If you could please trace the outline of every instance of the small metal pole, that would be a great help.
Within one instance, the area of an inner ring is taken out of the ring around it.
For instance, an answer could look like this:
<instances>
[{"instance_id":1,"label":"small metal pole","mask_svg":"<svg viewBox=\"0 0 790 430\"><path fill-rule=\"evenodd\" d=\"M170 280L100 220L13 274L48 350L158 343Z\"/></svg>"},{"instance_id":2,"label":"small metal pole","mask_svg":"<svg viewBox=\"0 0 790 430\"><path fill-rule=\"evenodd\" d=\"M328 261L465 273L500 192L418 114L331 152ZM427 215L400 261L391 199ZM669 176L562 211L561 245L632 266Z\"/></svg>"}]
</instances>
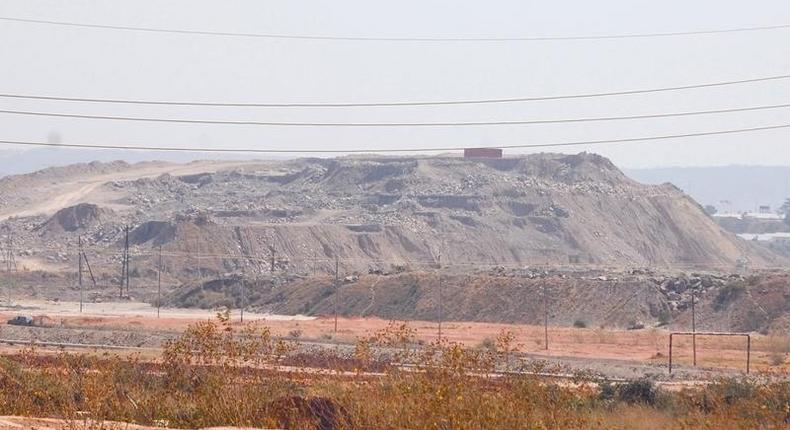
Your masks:
<instances>
[{"instance_id":1,"label":"small metal pole","mask_svg":"<svg viewBox=\"0 0 790 430\"><path fill-rule=\"evenodd\" d=\"M338 305L339 283L339 260L336 256L335 273L335 283L334 306L334 332L337 333L338 321Z\"/></svg>"},{"instance_id":2,"label":"small metal pole","mask_svg":"<svg viewBox=\"0 0 790 430\"><path fill-rule=\"evenodd\" d=\"M162 254L162 247L160 244L159 249L159 253L158 276L158 282L157 305L157 318L161 317L160 316L161 300L161 274L163 269Z\"/></svg>"},{"instance_id":3,"label":"small metal pole","mask_svg":"<svg viewBox=\"0 0 790 430\"><path fill-rule=\"evenodd\" d=\"M669 334L669 359L668 363L669 373L670 375L672 372L672 354L673 338L673 334Z\"/></svg>"}]
</instances>

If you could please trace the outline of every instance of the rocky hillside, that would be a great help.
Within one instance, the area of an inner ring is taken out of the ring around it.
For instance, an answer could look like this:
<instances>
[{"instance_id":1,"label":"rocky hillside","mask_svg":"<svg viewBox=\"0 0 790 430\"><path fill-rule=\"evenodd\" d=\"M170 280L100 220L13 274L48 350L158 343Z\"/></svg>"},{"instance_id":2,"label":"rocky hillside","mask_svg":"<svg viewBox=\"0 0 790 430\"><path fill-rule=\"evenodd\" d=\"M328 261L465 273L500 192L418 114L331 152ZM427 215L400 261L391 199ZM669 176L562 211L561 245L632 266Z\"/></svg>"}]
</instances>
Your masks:
<instances>
[{"instance_id":1,"label":"rocky hillside","mask_svg":"<svg viewBox=\"0 0 790 430\"><path fill-rule=\"evenodd\" d=\"M370 158L302 159L288 161L200 162L181 165L162 163L95 163L65 167L0 180L1 224L14 229L17 243L27 261L66 262L79 234L95 259L94 268L115 273L125 224L130 225L135 263L143 273L153 267L151 251L163 247L167 269L184 276L270 269L272 254L277 270L301 272L332 270L336 260L346 270L441 264L450 266L551 264L558 265L713 267L734 269L739 261L749 260L753 266L780 265L784 260L723 230L703 212L699 205L672 185L643 185L629 179L606 158L584 153L575 155L541 154L517 158L468 160L456 158Z\"/></svg>"},{"instance_id":2,"label":"rocky hillside","mask_svg":"<svg viewBox=\"0 0 790 430\"><path fill-rule=\"evenodd\" d=\"M766 273L750 276L703 274L663 274L637 270L624 273L580 272L499 268L460 275L435 271L344 275L339 281L337 305L339 313L346 316L375 316L387 319L473 321L542 324L546 309L550 325L640 329L665 326L683 331L691 327L691 301L693 295L696 306L696 322L698 330L776 333L787 333L790 328L790 294L787 289L789 279L786 274ZM332 277L309 277L245 279L244 302L252 310L280 314L333 315L335 303L335 285ZM167 304L178 307L237 308L242 304L241 276L222 278L176 290L168 296Z\"/></svg>"}]
</instances>

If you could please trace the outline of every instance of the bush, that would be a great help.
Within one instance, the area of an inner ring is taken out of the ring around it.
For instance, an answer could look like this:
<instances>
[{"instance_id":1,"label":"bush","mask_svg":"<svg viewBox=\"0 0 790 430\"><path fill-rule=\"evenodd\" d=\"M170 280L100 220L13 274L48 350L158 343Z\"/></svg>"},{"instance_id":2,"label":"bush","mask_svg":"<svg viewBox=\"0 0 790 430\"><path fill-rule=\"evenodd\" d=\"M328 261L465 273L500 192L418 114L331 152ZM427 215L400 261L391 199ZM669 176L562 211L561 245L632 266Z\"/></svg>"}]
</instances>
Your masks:
<instances>
[{"instance_id":1,"label":"bush","mask_svg":"<svg viewBox=\"0 0 790 430\"><path fill-rule=\"evenodd\" d=\"M578 319L574 321L573 326L573 327L578 328L585 328L587 327L587 323L584 320Z\"/></svg>"},{"instance_id":2,"label":"bush","mask_svg":"<svg viewBox=\"0 0 790 430\"><path fill-rule=\"evenodd\" d=\"M669 310L663 310L659 313L658 318L658 325L659 327L667 325L671 322L671 314Z\"/></svg>"},{"instance_id":3,"label":"bush","mask_svg":"<svg viewBox=\"0 0 790 430\"><path fill-rule=\"evenodd\" d=\"M495 340L489 337L486 337L479 343L477 347L481 350L491 351L495 351L496 349L496 345Z\"/></svg>"},{"instance_id":4,"label":"bush","mask_svg":"<svg viewBox=\"0 0 790 430\"><path fill-rule=\"evenodd\" d=\"M599 391L585 381L599 381L594 374L573 372L575 385L559 384L529 373L569 373L569 368L543 361L530 362L524 373L490 375L502 366L502 352L515 351L513 334L504 330L491 342L496 351L483 351L444 341L413 349L415 332L406 325L392 324L370 337L359 339L352 355L338 347L296 351L296 344L274 338L266 326L249 325L238 329L227 312L218 314L218 322L203 322L190 326L181 337L168 343L160 360L146 361L137 356L38 353L34 349L0 359L0 414L67 418L67 428L81 427L79 417L90 417L90 428L107 428L106 420L183 428L221 427L371 429L392 430L421 428L466 430L471 429L555 428L562 429L617 428L641 430L656 428L787 428L790 382L746 379L721 381L677 392L659 392L650 376L620 384L600 380ZM338 371L357 373L357 379L338 378ZM382 350L403 352L401 356L375 353ZM281 365L294 367L280 372L272 367ZM401 364L414 363L415 367L405 372ZM316 372L317 367L330 372Z\"/></svg>"},{"instance_id":5,"label":"bush","mask_svg":"<svg viewBox=\"0 0 790 430\"><path fill-rule=\"evenodd\" d=\"M723 309L741 295L745 290L745 286L739 282L734 282L726 285L720 289L713 303L714 310L718 311Z\"/></svg>"},{"instance_id":6,"label":"bush","mask_svg":"<svg viewBox=\"0 0 790 430\"><path fill-rule=\"evenodd\" d=\"M765 333L768 325L771 319L761 310L759 312L753 309L748 311L744 321L744 329L747 331L755 331Z\"/></svg>"},{"instance_id":7,"label":"bush","mask_svg":"<svg viewBox=\"0 0 790 430\"><path fill-rule=\"evenodd\" d=\"M646 378L639 379L627 382L621 385L617 389L617 396L618 400L631 404L641 404L653 406L656 402L657 396L657 391L653 382L653 381Z\"/></svg>"},{"instance_id":8,"label":"bush","mask_svg":"<svg viewBox=\"0 0 790 430\"><path fill-rule=\"evenodd\" d=\"M294 339L294 340L299 339L302 335L302 331L298 329L296 329L289 331L289 335L288 333L289 338Z\"/></svg>"},{"instance_id":9,"label":"bush","mask_svg":"<svg viewBox=\"0 0 790 430\"><path fill-rule=\"evenodd\" d=\"M640 322L635 321L631 321L628 326L628 330L640 330L645 328L644 324Z\"/></svg>"}]
</instances>

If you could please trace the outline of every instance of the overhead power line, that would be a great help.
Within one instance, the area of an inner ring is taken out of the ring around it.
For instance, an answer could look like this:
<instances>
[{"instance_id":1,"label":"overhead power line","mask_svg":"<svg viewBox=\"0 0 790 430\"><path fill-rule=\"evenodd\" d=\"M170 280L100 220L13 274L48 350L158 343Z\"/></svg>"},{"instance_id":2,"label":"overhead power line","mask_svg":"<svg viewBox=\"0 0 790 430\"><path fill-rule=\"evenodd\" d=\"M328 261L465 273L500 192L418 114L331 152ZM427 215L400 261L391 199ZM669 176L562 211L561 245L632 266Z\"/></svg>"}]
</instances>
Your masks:
<instances>
[{"instance_id":1,"label":"overhead power line","mask_svg":"<svg viewBox=\"0 0 790 430\"><path fill-rule=\"evenodd\" d=\"M106 144L89 144L38 142L14 140L0 140L0 144L29 146L93 149L142 150L151 151L174 152L234 153L293 153L297 154L316 153L396 153L461 151L466 147L393 148L375 149L271 149L251 148L247 149L235 148L211 148L156 146L141 146ZM636 137L628 138L577 141L535 144L519 144L488 146L483 148L513 149L582 146L606 144L628 143L708 136L754 132L790 128L790 124L780 124L767 126L691 133Z\"/></svg>"},{"instance_id":2,"label":"overhead power line","mask_svg":"<svg viewBox=\"0 0 790 430\"><path fill-rule=\"evenodd\" d=\"M700 111L676 112L623 116L551 119L539 120L485 121L451 122L289 122L267 121L237 120L214 120L170 118L136 117L59 113L11 110L0 110L0 114L84 119L147 122L199 124L254 126L309 127L443 127L488 126L527 125L625 120L648 119L691 116L777 109L790 107L790 103L785 104L769 105Z\"/></svg>"},{"instance_id":3,"label":"overhead power line","mask_svg":"<svg viewBox=\"0 0 790 430\"><path fill-rule=\"evenodd\" d=\"M790 28L790 24L784 24L723 29L666 32L587 35L546 36L506 37L388 37L292 34L278 33L255 33L216 31L176 29L121 25L95 24L63 21L10 17L0 17L2 21L69 27L171 34L233 37L271 39L310 40L335 41L381 42L490 42L573 41L668 37L703 35L711 35L731 33L777 30Z\"/></svg>"},{"instance_id":4,"label":"overhead power line","mask_svg":"<svg viewBox=\"0 0 790 430\"><path fill-rule=\"evenodd\" d=\"M296 102L292 103L280 102L205 102L166 100L153 100L77 97L71 97L9 93L0 93L0 98L77 102L149 105L201 106L220 107L263 107L286 108L318 108L373 107L422 106L508 103L589 98L630 95L697 89L789 79L790 74L735 80L703 83L674 86L606 92L598 92L527 97L451 100L406 101L380 102L350 102L308 103Z\"/></svg>"}]
</instances>

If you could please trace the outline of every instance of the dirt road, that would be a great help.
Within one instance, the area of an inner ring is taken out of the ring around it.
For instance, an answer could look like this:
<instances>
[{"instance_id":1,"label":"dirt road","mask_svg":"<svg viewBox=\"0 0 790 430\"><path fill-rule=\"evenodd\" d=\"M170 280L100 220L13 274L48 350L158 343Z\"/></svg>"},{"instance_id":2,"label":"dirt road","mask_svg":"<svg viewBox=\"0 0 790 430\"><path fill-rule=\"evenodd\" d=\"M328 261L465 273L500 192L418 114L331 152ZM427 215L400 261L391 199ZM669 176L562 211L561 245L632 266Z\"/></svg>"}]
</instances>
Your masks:
<instances>
[{"instance_id":1,"label":"dirt road","mask_svg":"<svg viewBox=\"0 0 790 430\"><path fill-rule=\"evenodd\" d=\"M0 221L13 217L25 217L43 214L49 215L63 208L90 200L91 203L108 203L108 207L112 207L111 202L114 196L110 194L99 195L95 192L102 185L109 182L143 178L152 178L167 173L174 175L185 175L206 172L211 172L243 164L250 163L234 162L204 162L181 165L166 163L146 163L134 166L126 170L113 172L109 174L85 175L36 187L36 198L34 202L26 202L24 206L15 207L11 205L0 211Z\"/></svg>"}]
</instances>

